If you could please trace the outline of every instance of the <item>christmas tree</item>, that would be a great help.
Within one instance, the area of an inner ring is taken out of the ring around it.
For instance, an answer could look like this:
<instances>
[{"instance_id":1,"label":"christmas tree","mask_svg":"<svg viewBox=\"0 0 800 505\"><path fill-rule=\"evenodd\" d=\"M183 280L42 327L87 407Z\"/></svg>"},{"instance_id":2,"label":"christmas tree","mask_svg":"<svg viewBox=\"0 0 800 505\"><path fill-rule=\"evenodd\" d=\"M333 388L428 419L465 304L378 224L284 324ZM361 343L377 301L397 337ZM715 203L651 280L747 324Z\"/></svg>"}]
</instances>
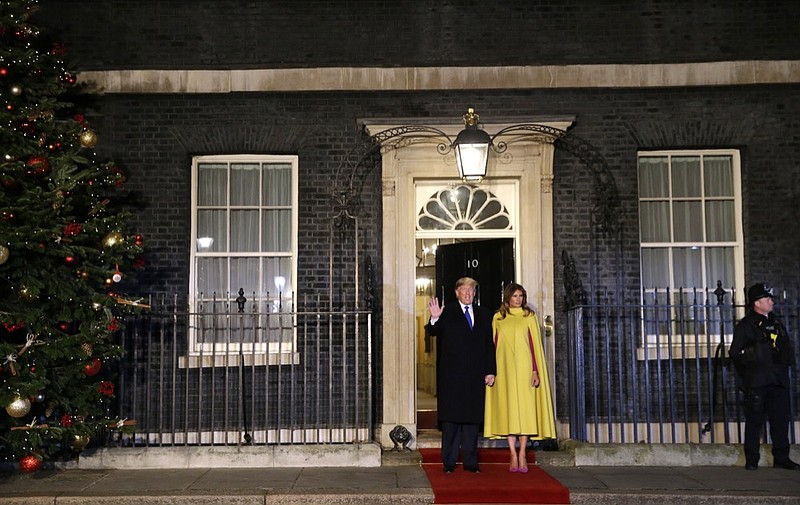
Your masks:
<instances>
[{"instance_id":1,"label":"christmas tree","mask_svg":"<svg viewBox=\"0 0 800 505\"><path fill-rule=\"evenodd\" d=\"M48 41L35 23L36 0L0 1L0 214L0 408L0 458L18 460L23 472L39 469L42 461L71 458L107 427L128 424L108 416L114 395L113 364L123 351L112 342L125 314L130 312L132 303L119 293L130 267L141 267L142 236L129 234L125 227L130 216L123 206L125 173L112 162L100 162L93 149L98 139L85 118L74 109L79 85L63 45Z\"/></svg>"}]
</instances>

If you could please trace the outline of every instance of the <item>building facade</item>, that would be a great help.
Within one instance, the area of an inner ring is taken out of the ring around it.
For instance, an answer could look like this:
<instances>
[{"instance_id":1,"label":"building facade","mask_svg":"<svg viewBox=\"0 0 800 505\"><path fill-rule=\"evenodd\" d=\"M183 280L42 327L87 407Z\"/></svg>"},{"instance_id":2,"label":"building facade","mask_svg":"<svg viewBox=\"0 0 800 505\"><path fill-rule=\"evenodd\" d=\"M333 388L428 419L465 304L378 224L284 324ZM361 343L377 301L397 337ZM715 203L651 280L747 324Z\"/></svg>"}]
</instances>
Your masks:
<instances>
[{"instance_id":1,"label":"building facade","mask_svg":"<svg viewBox=\"0 0 800 505\"><path fill-rule=\"evenodd\" d=\"M793 2L608 1L392 2L99 1L42 0L38 18L66 45L93 94L88 119L102 140L96 149L125 167L138 204L134 223L146 239L148 268L125 288L135 294L170 292L191 312L233 301L239 288L264 307L370 309L374 438L390 446L389 431L399 423L417 431L418 389L436 391L430 370L435 358L420 329L426 297L441 290L428 284L434 245L503 238L514 240L516 280L525 285L543 326L555 387L557 417L566 438L570 419L568 320L570 289L578 280L591 302L602 293L638 303L647 296L672 298L680 288L699 288L710 301L717 280L740 305L746 285L760 280L782 288L800 285L800 235L793 232L800 217L800 47L797 30L800 8ZM566 132L562 138L511 136L508 150L492 159L486 178L472 186L460 183L451 153L437 152L438 139L387 138L379 152L366 149L381 133L407 125L426 125L455 136L468 107L474 107L490 135L512 125L541 124ZM291 333L246 349L266 366L303 360L303 338ZM217 341L186 330L182 367L226 366L190 357L213 351ZM496 203L485 220L473 213L444 218L433 208L450 197L471 209L487 201ZM642 332L658 341L663 329ZM355 223L339 232L341 219Z\"/></svg>"}]
</instances>

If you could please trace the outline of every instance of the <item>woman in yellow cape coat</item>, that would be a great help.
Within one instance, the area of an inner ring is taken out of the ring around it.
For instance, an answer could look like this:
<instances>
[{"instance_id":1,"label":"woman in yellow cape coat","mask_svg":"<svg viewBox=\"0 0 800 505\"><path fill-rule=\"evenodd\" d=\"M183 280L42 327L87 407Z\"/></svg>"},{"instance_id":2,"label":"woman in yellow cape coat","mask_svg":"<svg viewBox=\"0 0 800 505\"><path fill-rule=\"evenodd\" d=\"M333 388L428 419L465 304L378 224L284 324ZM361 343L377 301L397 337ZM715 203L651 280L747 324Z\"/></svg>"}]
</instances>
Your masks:
<instances>
[{"instance_id":1,"label":"woman in yellow cape coat","mask_svg":"<svg viewBox=\"0 0 800 505\"><path fill-rule=\"evenodd\" d=\"M537 316L527 305L527 293L521 285L512 282L504 289L503 304L493 318L493 332L496 352L497 372L494 385L486 388L484 434L486 438L507 438L510 451L510 472L528 472L525 449L529 438L536 439L556 438L556 431L548 372ZM520 449L515 449L518 437Z\"/></svg>"}]
</instances>

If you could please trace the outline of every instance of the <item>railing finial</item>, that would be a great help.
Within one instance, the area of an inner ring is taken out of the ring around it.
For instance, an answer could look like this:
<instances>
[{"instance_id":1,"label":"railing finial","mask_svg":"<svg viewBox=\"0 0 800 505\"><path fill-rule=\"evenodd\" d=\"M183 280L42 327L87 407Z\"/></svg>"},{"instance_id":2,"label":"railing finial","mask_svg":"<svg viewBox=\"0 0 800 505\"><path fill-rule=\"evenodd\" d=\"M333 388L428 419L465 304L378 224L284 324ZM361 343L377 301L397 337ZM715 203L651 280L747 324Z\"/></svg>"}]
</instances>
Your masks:
<instances>
[{"instance_id":1,"label":"railing finial","mask_svg":"<svg viewBox=\"0 0 800 505\"><path fill-rule=\"evenodd\" d=\"M243 288L240 288L238 292L239 295L235 300L238 306L238 310L239 314L244 312L244 307L247 300L244 296L244 292Z\"/></svg>"},{"instance_id":2,"label":"railing finial","mask_svg":"<svg viewBox=\"0 0 800 505\"><path fill-rule=\"evenodd\" d=\"M723 305L724 297L726 293L725 289L723 288L722 287L721 280L717 280L717 287L713 293L717 296L717 299L718 305Z\"/></svg>"}]
</instances>

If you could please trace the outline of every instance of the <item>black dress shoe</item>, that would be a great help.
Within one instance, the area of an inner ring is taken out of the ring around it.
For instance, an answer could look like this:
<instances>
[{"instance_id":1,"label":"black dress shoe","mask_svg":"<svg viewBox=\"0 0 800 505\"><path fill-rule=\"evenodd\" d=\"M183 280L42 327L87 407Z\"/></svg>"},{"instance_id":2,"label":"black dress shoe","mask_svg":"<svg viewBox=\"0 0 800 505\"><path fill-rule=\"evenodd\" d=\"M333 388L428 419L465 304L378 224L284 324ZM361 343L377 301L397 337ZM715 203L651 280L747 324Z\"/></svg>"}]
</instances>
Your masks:
<instances>
[{"instance_id":1,"label":"black dress shoe","mask_svg":"<svg viewBox=\"0 0 800 505\"><path fill-rule=\"evenodd\" d=\"M745 469L747 470L751 470L753 471L758 470L758 465L756 464L746 464Z\"/></svg>"},{"instance_id":2,"label":"black dress shoe","mask_svg":"<svg viewBox=\"0 0 800 505\"><path fill-rule=\"evenodd\" d=\"M454 471L454 467L445 466L443 469L444 473L453 473Z\"/></svg>"},{"instance_id":3,"label":"black dress shoe","mask_svg":"<svg viewBox=\"0 0 800 505\"><path fill-rule=\"evenodd\" d=\"M476 473L480 473L480 471L478 467L465 467L465 470L469 472Z\"/></svg>"},{"instance_id":4,"label":"black dress shoe","mask_svg":"<svg viewBox=\"0 0 800 505\"><path fill-rule=\"evenodd\" d=\"M797 463L791 460L788 460L780 462L775 462L773 466L776 468L781 468L789 470L800 470L800 464Z\"/></svg>"}]
</instances>

